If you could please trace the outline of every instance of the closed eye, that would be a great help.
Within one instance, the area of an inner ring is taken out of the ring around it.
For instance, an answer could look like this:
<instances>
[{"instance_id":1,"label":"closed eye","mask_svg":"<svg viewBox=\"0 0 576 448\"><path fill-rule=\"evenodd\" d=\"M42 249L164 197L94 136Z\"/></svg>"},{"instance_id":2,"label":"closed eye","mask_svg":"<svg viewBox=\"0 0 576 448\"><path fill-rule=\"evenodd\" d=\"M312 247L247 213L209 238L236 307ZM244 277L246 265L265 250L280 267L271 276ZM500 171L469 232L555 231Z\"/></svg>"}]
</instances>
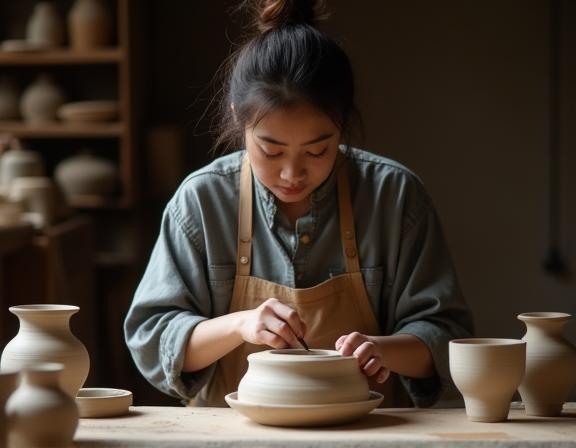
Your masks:
<instances>
[{"instance_id":1,"label":"closed eye","mask_svg":"<svg viewBox=\"0 0 576 448\"><path fill-rule=\"evenodd\" d=\"M321 157L327 153L328 147L326 147L318 153L308 152L307 153L310 157L317 158Z\"/></svg>"},{"instance_id":2,"label":"closed eye","mask_svg":"<svg viewBox=\"0 0 576 448\"><path fill-rule=\"evenodd\" d=\"M272 159L280 157L282 154L282 152L274 153L270 153L265 150L264 149L264 148L258 145L258 147L263 156L264 155L267 159Z\"/></svg>"}]
</instances>

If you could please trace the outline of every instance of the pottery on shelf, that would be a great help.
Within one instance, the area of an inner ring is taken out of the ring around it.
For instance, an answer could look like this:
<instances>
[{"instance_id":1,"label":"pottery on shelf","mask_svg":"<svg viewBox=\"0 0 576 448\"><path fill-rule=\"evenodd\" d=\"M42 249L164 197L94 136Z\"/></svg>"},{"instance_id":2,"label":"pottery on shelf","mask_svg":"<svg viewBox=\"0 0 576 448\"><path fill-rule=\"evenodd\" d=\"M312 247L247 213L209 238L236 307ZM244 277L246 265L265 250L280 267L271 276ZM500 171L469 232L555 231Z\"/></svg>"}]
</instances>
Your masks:
<instances>
[{"instance_id":1,"label":"pottery on shelf","mask_svg":"<svg viewBox=\"0 0 576 448\"><path fill-rule=\"evenodd\" d=\"M0 374L0 447L5 448L7 444L8 424L5 412L5 408L7 400L16 388L19 372L14 372L2 371Z\"/></svg>"},{"instance_id":2,"label":"pottery on shelf","mask_svg":"<svg viewBox=\"0 0 576 448\"><path fill-rule=\"evenodd\" d=\"M9 191L9 200L21 202L24 206L27 213L35 227L42 228L51 224L56 220L58 211L57 196L55 184L50 177L35 176L31 177L18 177L12 181Z\"/></svg>"},{"instance_id":3,"label":"pottery on shelf","mask_svg":"<svg viewBox=\"0 0 576 448\"><path fill-rule=\"evenodd\" d=\"M20 324L19 332L5 347L1 357L0 364L1 370L8 369L15 370L28 367L41 362L58 362L63 364L65 368L61 376L62 389L74 398L84 383L89 373L90 362L88 353L82 342L76 338L70 329L69 323L71 316L80 310L77 306L54 304L38 304L36 305L24 305L10 307L9 310L18 317Z\"/></svg>"},{"instance_id":4,"label":"pottery on shelf","mask_svg":"<svg viewBox=\"0 0 576 448\"><path fill-rule=\"evenodd\" d=\"M507 419L512 398L523 378L525 370L526 342L520 340L509 339L471 338L453 340L449 342L449 362L450 372L455 385L464 398L466 413L469 420L480 422L499 422Z\"/></svg>"},{"instance_id":5,"label":"pottery on shelf","mask_svg":"<svg viewBox=\"0 0 576 448\"><path fill-rule=\"evenodd\" d=\"M43 161L39 153L22 148L20 141L13 137L9 137L9 141L3 142L0 146L0 192L5 194L9 193L10 186L13 180L19 177L32 176L43 176L45 171ZM4 142L8 148L4 148Z\"/></svg>"},{"instance_id":6,"label":"pottery on shelf","mask_svg":"<svg viewBox=\"0 0 576 448\"><path fill-rule=\"evenodd\" d=\"M32 14L27 24L26 31L26 41L33 45L48 48L61 46L64 41L64 23L53 3L46 1L41 1L36 4Z\"/></svg>"},{"instance_id":7,"label":"pottery on shelf","mask_svg":"<svg viewBox=\"0 0 576 448\"><path fill-rule=\"evenodd\" d=\"M64 93L54 81L52 77L46 74L42 74L34 82L25 89L20 102L20 112L25 121L34 124L43 124L53 122L57 120L57 112L60 106L64 103L65 97Z\"/></svg>"},{"instance_id":8,"label":"pottery on shelf","mask_svg":"<svg viewBox=\"0 0 576 448\"><path fill-rule=\"evenodd\" d=\"M61 106L58 111L58 117L63 121L74 123L99 122L116 120L118 118L119 106L117 101L109 100L93 100L89 101L82 101L67 103Z\"/></svg>"},{"instance_id":9,"label":"pottery on shelf","mask_svg":"<svg viewBox=\"0 0 576 448\"><path fill-rule=\"evenodd\" d=\"M106 159L94 155L89 152L83 152L61 161L55 168L55 178L62 189L65 195L70 197L86 195L101 196L110 196L117 190L119 177L117 168L114 163Z\"/></svg>"},{"instance_id":10,"label":"pottery on shelf","mask_svg":"<svg viewBox=\"0 0 576 448\"><path fill-rule=\"evenodd\" d=\"M19 118L19 91L15 79L7 76L0 76L0 120L13 120Z\"/></svg>"},{"instance_id":11,"label":"pottery on shelf","mask_svg":"<svg viewBox=\"0 0 576 448\"><path fill-rule=\"evenodd\" d=\"M104 2L100 0L76 0L67 17L69 36L72 49L77 50L89 50L110 45L111 41L111 33L112 27L110 14Z\"/></svg>"},{"instance_id":12,"label":"pottery on shelf","mask_svg":"<svg viewBox=\"0 0 576 448\"><path fill-rule=\"evenodd\" d=\"M576 349L563 335L564 326L571 318L570 314L554 312L535 312L518 314L518 319L524 322L527 330L523 340L527 342L526 374L519 390L527 414L538 416L556 416L560 414L571 388L576 382Z\"/></svg>"},{"instance_id":13,"label":"pottery on shelf","mask_svg":"<svg viewBox=\"0 0 576 448\"><path fill-rule=\"evenodd\" d=\"M60 386L59 376L65 367L59 363L41 363L23 369L21 384L8 400L6 407L6 413L10 422L10 430L9 441L11 447L71 447L79 419L78 410L73 398L63 391Z\"/></svg>"}]
</instances>

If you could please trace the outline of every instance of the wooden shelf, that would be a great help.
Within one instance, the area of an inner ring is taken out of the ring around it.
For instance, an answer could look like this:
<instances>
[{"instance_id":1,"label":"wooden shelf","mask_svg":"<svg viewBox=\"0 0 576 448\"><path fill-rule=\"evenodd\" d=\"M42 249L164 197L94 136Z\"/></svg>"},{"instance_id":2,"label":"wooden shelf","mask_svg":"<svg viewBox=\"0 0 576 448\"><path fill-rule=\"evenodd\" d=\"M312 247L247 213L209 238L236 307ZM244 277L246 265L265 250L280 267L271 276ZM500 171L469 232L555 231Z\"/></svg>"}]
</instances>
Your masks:
<instances>
[{"instance_id":1,"label":"wooden shelf","mask_svg":"<svg viewBox=\"0 0 576 448\"><path fill-rule=\"evenodd\" d=\"M121 62L124 57L122 50L118 48L108 48L99 50L79 52L66 49L60 50L41 51L33 52L0 52L0 65L12 65L16 66L31 65L71 65L80 64L84 65L93 64L113 64Z\"/></svg>"},{"instance_id":2,"label":"wooden shelf","mask_svg":"<svg viewBox=\"0 0 576 448\"><path fill-rule=\"evenodd\" d=\"M65 199L70 207L81 209L125 209L129 207L129 205L126 199L113 197L107 197L91 195L76 196L69 196Z\"/></svg>"},{"instance_id":3,"label":"wooden shelf","mask_svg":"<svg viewBox=\"0 0 576 448\"><path fill-rule=\"evenodd\" d=\"M118 122L71 123L57 122L39 125L33 125L20 121L0 121L0 132L10 133L19 138L58 138L107 137L118 137L123 134L125 128L124 123Z\"/></svg>"}]
</instances>

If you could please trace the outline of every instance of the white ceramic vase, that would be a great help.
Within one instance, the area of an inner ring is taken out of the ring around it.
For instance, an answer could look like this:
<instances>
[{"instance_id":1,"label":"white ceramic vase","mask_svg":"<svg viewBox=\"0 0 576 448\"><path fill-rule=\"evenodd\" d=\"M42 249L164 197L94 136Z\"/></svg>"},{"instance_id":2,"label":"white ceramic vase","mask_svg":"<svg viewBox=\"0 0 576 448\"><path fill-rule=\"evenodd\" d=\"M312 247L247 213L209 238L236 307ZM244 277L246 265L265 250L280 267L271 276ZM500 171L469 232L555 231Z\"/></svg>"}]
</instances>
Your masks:
<instances>
[{"instance_id":1,"label":"white ceramic vase","mask_svg":"<svg viewBox=\"0 0 576 448\"><path fill-rule=\"evenodd\" d=\"M76 0L68 15L68 27L71 46L73 49L78 51L89 50L110 45L112 24L110 15L104 3L100 0Z\"/></svg>"},{"instance_id":2,"label":"white ceramic vase","mask_svg":"<svg viewBox=\"0 0 576 448\"><path fill-rule=\"evenodd\" d=\"M63 21L52 2L42 1L36 4L32 14L27 24L26 33L26 41L31 44L40 47L44 47L48 48L62 46L64 39L64 25Z\"/></svg>"},{"instance_id":3,"label":"white ceramic vase","mask_svg":"<svg viewBox=\"0 0 576 448\"><path fill-rule=\"evenodd\" d=\"M547 312L536 312L532 313L521 313L517 318L525 323L527 331L523 339L527 344L526 375L519 389L527 414L538 416L556 416L561 414L563 405L567 398L571 388L576 382L576 349L563 337L563 329L566 323L571 319L571 315L565 313Z\"/></svg>"},{"instance_id":4,"label":"white ceramic vase","mask_svg":"<svg viewBox=\"0 0 576 448\"><path fill-rule=\"evenodd\" d=\"M6 413L10 423L10 429L9 442L12 447L32 448L51 447L73 447L73 439L79 420L78 409L73 399L60 388L59 377L64 368L63 364L55 363L40 363L23 370L23 377L20 386L10 397L6 406Z\"/></svg>"},{"instance_id":5,"label":"white ceramic vase","mask_svg":"<svg viewBox=\"0 0 576 448\"><path fill-rule=\"evenodd\" d=\"M20 112L25 121L35 124L40 124L53 122L57 120L57 114L59 107L65 102L65 97L62 91L53 80L51 76L44 74L38 77L32 84L25 89L20 102Z\"/></svg>"},{"instance_id":6,"label":"white ceramic vase","mask_svg":"<svg viewBox=\"0 0 576 448\"><path fill-rule=\"evenodd\" d=\"M70 329L69 323L71 316L80 310L77 306L54 304L39 304L37 305L25 305L9 307L9 310L18 317L20 324L19 332L6 346L2 354L0 365L2 369L16 370L30 366L40 362L55 362L62 363L65 367L61 380L62 387L71 397L75 397L87 378L90 366L90 361L88 353L82 342L75 337Z\"/></svg>"},{"instance_id":7,"label":"white ceramic vase","mask_svg":"<svg viewBox=\"0 0 576 448\"><path fill-rule=\"evenodd\" d=\"M369 400L369 388L367 380L359 368L357 359L351 356L343 357L335 350L312 350L288 349L286 350L271 350L249 354L248 359L249 367L238 387L238 400L248 403L272 405L308 405L356 402Z\"/></svg>"},{"instance_id":8,"label":"white ceramic vase","mask_svg":"<svg viewBox=\"0 0 576 448\"><path fill-rule=\"evenodd\" d=\"M18 177L31 176L44 176L44 164L41 156L39 153L22 148L19 140L14 139L11 148L0 156L0 191L5 194L8 194L12 181Z\"/></svg>"},{"instance_id":9,"label":"white ceramic vase","mask_svg":"<svg viewBox=\"0 0 576 448\"><path fill-rule=\"evenodd\" d=\"M16 82L12 77L2 76L0 79L0 120L13 120L19 118L19 94Z\"/></svg>"},{"instance_id":10,"label":"white ceramic vase","mask_svg":"<svg viewBox=\"0 0 576 448\"><path fill-rule=\"evenodd\" d=\"M449 342L449 360L450 372L454 382L464 399L467 417L470 421L485 422L498 422L507 420L511 400L524 375L525 365L526 343L520 340L507 339L472 338L453 340Z\"/></svg>"},{"instance_id":11,"label":"white ceramic vase","mask_svg":"<svg viewBox=\"0 0 576 448\"><path fill-rule=\"evenodd\" d=\"M0 372L0 448L5 448L7 445L7 440L8 428L7 419L5 411L7 400L16 388L18 377L18 372L6 372Z\"/></svg>"},{"instance_id":12,"label":"white ceramic vase","mask_svg":"<svg viewBox=\"0 0 576 448\"><path fill-rule=\"evenodd\" d=\"M118 183L118 171L116 165L112 162L108 160L94 155L88 152L83 152L60 162L55 169L55 177L66 196L90 195L101 196L110 196L116 191Z\"/></svg>"}]
</instances>

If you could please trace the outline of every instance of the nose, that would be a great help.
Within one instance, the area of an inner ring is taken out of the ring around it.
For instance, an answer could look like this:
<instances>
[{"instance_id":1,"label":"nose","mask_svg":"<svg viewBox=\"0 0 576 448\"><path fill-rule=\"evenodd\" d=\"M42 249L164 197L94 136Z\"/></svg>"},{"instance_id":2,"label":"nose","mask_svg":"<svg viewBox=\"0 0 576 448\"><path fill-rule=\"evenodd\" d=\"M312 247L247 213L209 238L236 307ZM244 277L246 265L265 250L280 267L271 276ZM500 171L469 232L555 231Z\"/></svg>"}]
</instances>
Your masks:
<instances>
[{"instance_id":1,"label":"nose","mask_svg":"<svg viewBox=\"0 0 576 448\"><path fill-rule=\"evenodd\" d=\"M304 180L306 175L306 170L303 164L296 160L292 160L283 165L281 171L280 175L281 179L293 185L297 184Z\"/></svg>"}]
</instances>

